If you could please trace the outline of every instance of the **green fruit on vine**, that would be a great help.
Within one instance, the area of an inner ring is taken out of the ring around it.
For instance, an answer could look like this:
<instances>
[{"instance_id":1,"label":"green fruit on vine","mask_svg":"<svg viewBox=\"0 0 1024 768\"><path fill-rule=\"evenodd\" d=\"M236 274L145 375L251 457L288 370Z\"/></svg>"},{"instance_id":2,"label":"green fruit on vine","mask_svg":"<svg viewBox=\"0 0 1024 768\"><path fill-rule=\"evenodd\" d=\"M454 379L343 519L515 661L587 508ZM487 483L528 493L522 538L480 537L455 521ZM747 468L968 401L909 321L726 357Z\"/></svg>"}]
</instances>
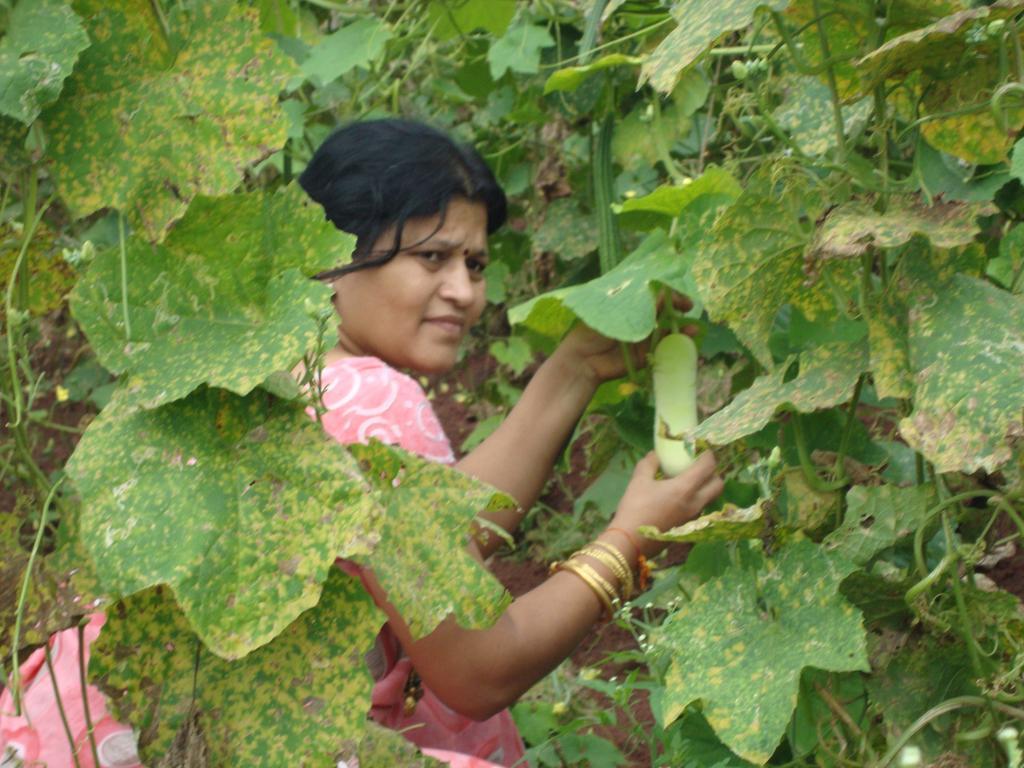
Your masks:
<instances>
[{"instance_id":1,"label":"green fruit on vine","mask_svg":"<svg viewBox=\"0 0 1024 768\"><path fill-rule=\"evenodd\" d=\"M730 66L731 73L736 80L742 81L748 76L749 72L748 66L744 61L738 60L734 60Z\"/></svg>"},{"instance_id":2,"label":"green fruit on vine","mask_svg":"<svg viewBox=\"0 0 1024 768\"><path fill-rule=\"evenodd\" d=\"M655 401L654 447L664 475L675 476L691 464L694 458L684 439L685 433L695 428L698 424L696 399L697 385L697 349L691 337L676 332L665 337L658 343L654 353L652 371Z\"/></svg>"}]
</instances>

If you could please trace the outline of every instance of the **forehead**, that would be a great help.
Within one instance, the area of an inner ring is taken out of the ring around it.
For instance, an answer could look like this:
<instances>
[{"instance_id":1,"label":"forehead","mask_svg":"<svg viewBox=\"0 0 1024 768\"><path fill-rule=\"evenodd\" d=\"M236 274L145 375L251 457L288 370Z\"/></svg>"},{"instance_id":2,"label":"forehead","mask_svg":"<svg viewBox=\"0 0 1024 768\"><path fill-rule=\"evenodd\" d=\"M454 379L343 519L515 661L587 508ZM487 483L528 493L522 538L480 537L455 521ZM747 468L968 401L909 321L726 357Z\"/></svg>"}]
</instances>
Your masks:
<instances>
[{"instance_id":1,"label":"forehead","mask_svg":"<svg viewBox=\"0 0 1024 768\"><path fill-rule=\"evenodd\" d=\"M487 210L483 203L469 200L460 197L450 200L445 213L411 219L406 222L402 235L402 246L407 247L421 242L446 241L453 244L469 247L481 247L486 243L487 233Z\"/></svg>"}]
</instances>

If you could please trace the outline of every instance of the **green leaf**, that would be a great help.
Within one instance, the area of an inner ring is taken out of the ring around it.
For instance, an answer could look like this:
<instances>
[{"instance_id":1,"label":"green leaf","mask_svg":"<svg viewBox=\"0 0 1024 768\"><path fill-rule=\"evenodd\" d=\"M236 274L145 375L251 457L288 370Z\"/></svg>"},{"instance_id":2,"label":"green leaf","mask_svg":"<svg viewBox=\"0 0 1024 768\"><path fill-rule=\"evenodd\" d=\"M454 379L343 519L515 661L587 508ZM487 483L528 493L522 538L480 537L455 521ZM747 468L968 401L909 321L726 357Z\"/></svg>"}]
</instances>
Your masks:
<instances>
[{"instance_id":1,"label":"green leaf","mask_svg":"<svg viewBox=\"0 0 1024 768\"><path fill-rule=\"evenodd\" d=\"M664 723L674 720L692 703L701 701L704 715L724 744L745 759L762 765L773 754L797 703L799 676L806 666L833 671L868 670L864 630L859 612L838 593L838 586L853 567L829 556L805 539L788 544L758 571L730 566L722 576L700 585L690 601L669 617L652 638L654 646L672 658L666 677Z\"/></svg>"},{"instance_id":2,"label":"green leaf","mask_svg":"<svg viewBox=\"0 0 1024 768\"><path fill-rule=\"evenodd\" d=\"M492 78L496 80L509 71L526 74L535 74L539 72L541 50L556 45L546 27L524 23L511 28L500 38L493 42L488 50L487 57Z\"/></svg>"},{"instance_id":3,"label":"green leaf","mask_svg":"<svg viewBox=\"0 0 1024 768\"><path fill-rule=\"evenodd\" d=\"M614 67L628 65L637 65L643 62L643 58L622 54L609 54L593 61L587 65L564 68L556 71L549 76L544 87L544 94L560 91L574 91L593 73Z\"/></svg>"},{"instance_id":4,"label":"green leaf","mask_svg":"<svg viewBox=\"0 0 1024 768\"><path fill-rule=\"evenodd\" d=\"M355 240L324 220L322 211L295 185L273 194L256 192L220 198L197 197L186 215L162 245L151 245L136 236L128 240L126 258L129 280L128 311L131 327L130 342L125 331L120 253L116 247L99 253L72 294L72 309L104 367L123 376L114 402L117 409L152 408L182 397L205 383L245 395L275 371L290 370L316 339L318 312L330 313L330 288L307 277L347 261Z\"/></svg>"},{"instance_id":5,"label":"green leaf","mask_svg":"<svg viewBox=\"0 0 1024 768\"><path fill-rule=\"evenodd\" d=\"M354 756L365 726L373 682L363 657L384 619L358 580L332 567L318 604L289 624L273 642L236 661L225 661L202 647L166 587L157 587L128 598L109 612L106 627L92 647L89 673L108 693L118 718L131 722L138 731L143 761L154 765L169 750L175 734L187 722L194 703L209 751L211 765L296 765L335 766L338 753Z\"/></svg>"},{"instance_id":6,"label":"green leaf","mask_svg":"<svg viewBox=\"0 0 1024 768\"><path fill-rule=\"evenodd\" d=\"M789 365L780 365L775 370L756 379L752 385L738 394L730 404L701 423L690 435L695 439L703 438L716 445L725 445L763 428L779 408L787 407L805 413L828 408L851 399L858 377L867 368L867 350L863 342L844 343L840 342L815 348L801 355L799 375L789 381L784 381Z\"/></svg>"},{"instance_id":7,"label":"green leaf","mask_svg":"<svg viewBox=\"0 0 1024 768\"><path fill-rule=\"evenodd\" d=\"M870 367L876 391L880 397L910 398L913 392L913 375L910 369L906 308L897 300L885 293L874 293L869 297L867 319L870 350Z\"/></svg>"},{"instance_id":8,"label":"green leaf","mask_svg":"<svg viewBox=\"0 0 1024 768\"><path fill-rule=\"evenodd\" d=\"M515 13L517 0L453 0L431 0L428 12L429 23L434 25L433 36L437 39L443 41L459 36L464 36L477 29L483 29L495 37L499 37L504 34Z\"/></svg>"},{"instance_id":9,"label":"green leaf","mask_svg":"<svg viewBox=\"0 0 1024 768\"><path fill-rule=\"evenodd\" d=\"M80 53L89 46L89 37L82 28L79 18L63 0L22 0L14 8L9 17L6 33L0 42L0 115L6 115L30 126L43 108L56 100Z\"/></svg>"},{"instance_id":10,"label":"green leaf","mask_svg":"<svg viewBox=\"0 0 1024 768\"><path fill-rule=\"evenodd\" d=\"M765 531L764 513L761 501L752 506L744 508L739 508L732 504L727 504L723 509L705 514L681 525L662 532L652 526L641 526L638 532L646 538L662 541L681 542L723 541L757 538Z\"/></svg>"},{"instance_id":11,"label":"green leaf","mask_svg":"<svg viewBox=\"0 0 1024 768\"><path fill-rule=\"evenodd\" d=\"M793 76L784 80L785 95L782 104L774 111L774 118L804 154L813 157L824 155L836 146L837 140L831 95L827 85L812 77ZM844 132L848 136L856 124L866 122L871 110L870 99L863 99L853 104L843 106Z\"/></svg>"},{"instance_id":12,"label":"green leaf","mask_svg":"<svg viewBox=\"0 0 1024 768\"><path fill-rule=\"evenodd\" d=\"M823 22L822 27L828 43L829 63L835 75L839 98L844 101L861 96L864 90L855 63L876 38L877 32L874 16L859 0L791 0L786 10L787 20L796 27L804 30L796 38L806 62L820 72L819 77L824 83L826 77L818 25L814 22L820 13ZM921 22L919 16L914 21L915 25Z\"/></svg>"},{"instance_id":13,"label":"green leaf","mask_svg":"<svg viewBox=\"0 0 1024 768\"><path fill-rule=\"evenodd\" d=\"M641 70L640 85L649 81L655 89L666 93L672 90L681 71L690 66L703 51L724 35L749 25L757 10L764 7L779 11L786 7L789 0L682 0L674 3L671 13L678 25L658 46L649 56Z\"/></svg>"},{"instance_id":14,"label":"green leaf","mask_svg":"<svg viewBox=\"0 0 1024 768\"><path fill-rule=\"evenodd\" d=\"M968 51L968 35L981 19L991 20L1011 18L1024 7L1023 0L1000 0L990 5L959 11L924 27L907 32L889 40L859 60L856 65L864 80L864 88L867 93L878 81L894 78L904 78L912 72L922 70L940 80L950 63L961 60ZM983 51L973 50L971 56L985 55Z\"/></svg>"},{"instance_id":15,"label":"green leaf","mask_svg":"<svg viewBox=\"0 0 1024 768\"><path fill-rule=\"evenodd\" d=\"M914 533L926 520L927 513L935 503L935 492L932 486L917 486L902 488L890 485L871 487L858 485L851 488L846 494L846 511L843 523L823 540L822 547L859 566L863 566L882 550L893 545L903 538Z\"/></svg>"},{"instance_id":16,"label":"green leaf","mask_svg":"<svg viewBox=\"0 0 1024 768\"><path fill-rule=\"evenodd\" d=\"M1024 139L1021 139L1014 145L1011 156L1010 167L1010 172L1013 177L1024 182Z\"/></svg>"},{"instance_id":17,"label":"green leaf","mask_svg":"<svg viewBox=\"0 0 1024 768\"><path fill-rule=\"evenodd\" d=\"M819 204L799 193L785 192L778 194L748 189L717 218L708 238L698 250L693 266L693 274L712 320L725 322L766 368L773 367L768 341L777 311L786 303L795 304L811 321L835 312L835 300L827 284L809 277L805 269L804 250L808 243L815 211L804 207ZM822 265L822 270L837 275L840 283L850 279L841 272L850 270L850 265L839 262Z\"/></svg>"},{"instance_id":18,"label":"green leaf","mask_svg":"<svg viewBox=\"0 0 1024 768\"><path fill-rule=\"evenodd\" d=\"M345 73L357 67L369 70L384 54L387 43L394 35L383 20L366 16L345 26L321 40L312 48L301 66L303 72L308 78L317 80L321 86L329 84Z\"/></svg>"},{"instance_id":19,"label":"green leaf","mask_svg":"<svg viewBox=\"0 0 1024 768\"><path fill-rule=\"evenodd\" d=\"M999 242L999 253L997 257L989 261L985 271L987 275L995 279L1004 287L1008 289L1015 287L1014 293L1020 293L1024 287L1024 280L1020 279L1024 271L1024 227L1017 226L1010 230L1006 234Z\"/></svg>"},{"instance_id":20,"label":"green leaf","mask_svg":"<svg viewBox=\"0 0 1024 768\"><path fill-rule=\"evenodd\" d=\"M576 261L597 249L596 227L591 216L582 211L575 199L569 197L553 199L544 210L544 220L533 229L532 244L535 251L553 253L562 261Z\"/></svg>"},{"instance_id":21,"label":"green leaf","mask_svg":"<svg viewBox=\"0 0 1024 768\"><path fill-rule=\"evenodd\" d=\"M1015 296L982 280L959 274L929 302L916 306L911 313L909 336L910 361L916 384L913 413L900 422L900 431L906 442L935 464L936 472L959 470L971 473L981 468L990 473L1011 458L1010 440L1024 434L1021 413L1024 403L1020 372L1024 369L1024 297Z\"/></svg>"},{"instance_id":22,"label":"green leaf","mask_svg":"<svg viewBox=\"0 0 1024 768\"><path fill-rule=\"evenodd\" d=\"M512 308L509 312L510 323L523 325L545 336L558 338L566 331L575 316L607 337L625 341L639 341L650 335L656 325L654 284L659 283L692 295L692 286L687 282L689 256L677 253L667 234L656 229L636 249L611 271L587 283L551 291Z\"/></svg>"},{"instance_id":23,"label":"green leaf","mask_svg":"<svg viewBox=\"0 0 1024 768\"><path fill-rule=\"evenodd\" d=\"M358 749L358 764L370 768L377 766L391 768L442 768L447 764L424 754L410 741L400 733L368 719L366 723L363 738Z\"/></svg>"},{"instance_id":24,"label":"green leaf","mask_svg":"<svg viewBox=\"0 0 1024 768\"><path fill-rule=\"evenodd\" d=\"M972 66L954 79L937 80L929 84L923 95L920 108L927 114L949 114L948 117L927 121L921 127L922 136L933 147L974 164L993 164L1005 161L1013 145L1013 127L1024 122L1024 110L1019 105L1019 96L1009 95L997 113L989 97L1001 82L997 55L972 57Z\"/></svg>"},{"instance_id":25,"label":"green leaf","mask_svg":"<svg viewBox=\"0 0 1024 768\"><path fill-rule=\"evenodd\" d=\"M971 243L980 231L976 218L995 212L990 204L938 203L924 207L914 198L892 199L885 213L881 214L864 203L852 202L837 207L828 214L817 233L813 247L814 255L819 258L856 258L876 248L893 248L906 244L916 235L924 235L938 248L953 248Z\"/></svg>"},{"instance_id":26,"label":"green leaf","mask_svg":"<svg viewBox=\"0 0 1024 768\"><path fill-rule=\"evenodd\" d=\"M730 173L715 166L710 166L698 177L689 182L681 185L661 185L649 194L625 200L617 209L619 214L641 213L650 213L669 218L676 218L689 206L700 198L706 196L711 198L720 205L732 202L743 193L740 185Z\"/></svg>"},{"instance_id":27,"label":"green leaf","mask_svg":"<svg viewBox=\"0 0 1024 768\"><path fill-rule=\"evenodd\" d=\"M258 10L222 0L194 4L190 13L173 14L171 36L182 41L181 49L173 52L147 0L80 0L75 5L94 44L83 53L58 102L41 116L51 141L48 150L58 191L76 219L105 207L119 208L153 240L159 240L197 194L218 195L230 192L241 182L244 170L284 144L288 122L278 104L278 93L296 70L271 39L260 33Z\"/></svg>"},{"instance_id":28,"label":"green leaf","mask_svg":"<svg viewBox=\"0 0 1024 768\"><path fill-rule=\"evenodd\" d=\"M258 391L244 399L220 390L202 389L185 399L152 411L139 411L119 419L105 411L87 428L66 468L82 497L81 536L108 591L125 596L159 584L170 584L190 624L213 652L225 658L238 658L269 641L302 612L317 603L322 584L335 558L370 553L378 541L379 512L350 453L324 435L322 428L305 413L301 404L279 402Z\"/></svg>"},{"instance_id":29,"label":"green leaf","mask_svg":"<svg viewBox=\"0 0 1024 768\"><path fill-rule=\"evenodd\" d=\"M381 539L376 551L388 553L386 557L372 556L369 551L353 554L353 560L372 568L389 599L416 637L426 635L450 614L465 628L481 628L492 625L512 600L491 573L467 551L470 524L476 515L488 509L516 506L512 499L456 469L395 450L375 441L368 445L348 446L377 490L384 512L376 527Z\"/></svg>"}]
</instances>

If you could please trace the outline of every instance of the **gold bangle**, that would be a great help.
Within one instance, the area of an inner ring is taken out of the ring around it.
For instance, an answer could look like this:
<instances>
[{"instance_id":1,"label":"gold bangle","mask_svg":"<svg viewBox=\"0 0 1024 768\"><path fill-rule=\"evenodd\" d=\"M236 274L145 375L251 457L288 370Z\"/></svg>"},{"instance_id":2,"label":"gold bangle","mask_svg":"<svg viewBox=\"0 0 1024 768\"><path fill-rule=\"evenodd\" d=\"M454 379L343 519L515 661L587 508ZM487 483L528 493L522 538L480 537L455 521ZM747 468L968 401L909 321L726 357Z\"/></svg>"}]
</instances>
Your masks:
<instances>
[{"instance_id":1,"label":"gold bangle","mask_svg":"<svg viewBox=\"0 0 1024 768\"><path fill-rule=\"evenodd\" d=\"M624 596L631 594L632 585L632 581L628 573L615 558L605 551L594 547L587 546L575 553L572 558L589 557L602 564L610 570L618 582L621 595Z\"/></svg>"},{"instance_id":2,"label":"gold bangle","mask_svg":"<svg viewBox=\"0 0 1024 768\"><path fill-rule=\"evenodd\" d=\"M583 581L597 597L605 610L605 620L610 619L614 612L612 601L614 594L610 585L592 568L584 563L576 562L571 560L552 564L552 572L562 571L562 570L571 572Z\"/></svg>"},{"instance_id":3,"label":"gold bangle","mask_svg":"<svg viewBox=\"0 0 1024 768\"><path fill-rule=\"evenodd\" d=\"M623 597L627 598L632 596L634 591L634 580L632 571L623 553L611 544L603 541L595 541L583 548L576 554L586 554L607 565L620 582Z\"/></svg>"}]
</instances>

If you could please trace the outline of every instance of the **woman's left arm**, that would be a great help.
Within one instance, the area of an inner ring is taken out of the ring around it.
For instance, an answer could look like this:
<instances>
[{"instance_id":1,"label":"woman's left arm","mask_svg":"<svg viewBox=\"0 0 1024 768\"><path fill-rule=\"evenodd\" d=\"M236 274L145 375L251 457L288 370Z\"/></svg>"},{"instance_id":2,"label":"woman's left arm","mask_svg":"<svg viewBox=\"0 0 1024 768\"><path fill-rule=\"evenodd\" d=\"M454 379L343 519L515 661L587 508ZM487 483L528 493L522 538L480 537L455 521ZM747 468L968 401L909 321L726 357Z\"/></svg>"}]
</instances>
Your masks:
<instances>
[{"instance_id":1,"label":"woman's left arm","mask_svg":"<svg viewBox=\"0 0 1024 768\"><path fill-rule=\"evenodd\" d=\"M518 402L494 433L455 465L458 469L492 485L515 499L520 507L481 515L509 531L514 530L523 515L537 500L558 455L600 383L624 375L625 368L621 343L604 337L583 325L576 327L534 374ZM482 555L486 556L499 544L498 536L478 535L475 540ZM647 346L641 344L628 347L636 360L642 363Z\"/></svg>"}]
</instances>

